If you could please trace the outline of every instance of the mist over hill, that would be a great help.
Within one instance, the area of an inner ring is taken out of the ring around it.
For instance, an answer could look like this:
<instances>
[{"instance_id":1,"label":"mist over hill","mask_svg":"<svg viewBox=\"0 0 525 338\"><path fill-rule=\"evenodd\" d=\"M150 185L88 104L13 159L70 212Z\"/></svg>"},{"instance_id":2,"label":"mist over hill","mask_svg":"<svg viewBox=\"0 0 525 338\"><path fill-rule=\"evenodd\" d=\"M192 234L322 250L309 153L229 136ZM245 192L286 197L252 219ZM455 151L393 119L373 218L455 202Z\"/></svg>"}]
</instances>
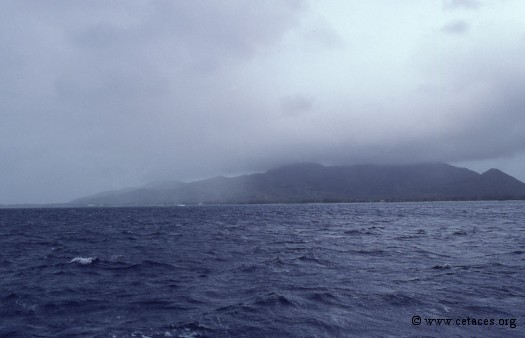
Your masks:
<instances>
[{"instance_id":1,"label":"mist over hill","mask_svg":"<svg viewBox=\"0 0 525 338\"><path fill-rule=\"evenodd\" d=\"M471 170L440 163L405 165L375 165L329 166L313 163L303 163L276 168L266 172L229 178L217 177L189 183L177 182L165 182L152 184L142 187L101 193L72 201L69 205L80 206L140 206L194 204L272 203L358 202L369 201L423 201L446 200L490 200L525 199L525 184L497 169L491 169L481 175Z\"/></svg>"}]
</instances>

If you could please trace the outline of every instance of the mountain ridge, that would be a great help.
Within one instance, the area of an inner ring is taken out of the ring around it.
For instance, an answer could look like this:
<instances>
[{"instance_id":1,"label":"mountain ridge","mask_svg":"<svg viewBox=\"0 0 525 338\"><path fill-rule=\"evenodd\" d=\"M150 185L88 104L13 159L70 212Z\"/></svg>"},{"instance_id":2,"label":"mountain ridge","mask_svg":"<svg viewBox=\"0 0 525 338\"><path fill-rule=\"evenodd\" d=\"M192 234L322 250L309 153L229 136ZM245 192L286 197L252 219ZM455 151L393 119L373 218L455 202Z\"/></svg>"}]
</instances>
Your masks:
<instances>
[{"instance_id":1,"label":"mountain ridge","mask_svg":"<svg viewBox=\"0 0 525 338\"><path fill-rule=\"evenodd\" d=\"M228 204L340 202L397 201L481 200L525 199L525 184L497 169L490 169L481 174L465 168L460 168L444 163L430 163L403 165L377 165L367 164L347 166L326 166L316 163L298 163L271 169L265 172L233 177L218 176L213 178L187 183L172 181L147 185L142 187L102 193L77 199L68 204L75 206L140 206L194 204Z\"/></svg>"}]
</instances>

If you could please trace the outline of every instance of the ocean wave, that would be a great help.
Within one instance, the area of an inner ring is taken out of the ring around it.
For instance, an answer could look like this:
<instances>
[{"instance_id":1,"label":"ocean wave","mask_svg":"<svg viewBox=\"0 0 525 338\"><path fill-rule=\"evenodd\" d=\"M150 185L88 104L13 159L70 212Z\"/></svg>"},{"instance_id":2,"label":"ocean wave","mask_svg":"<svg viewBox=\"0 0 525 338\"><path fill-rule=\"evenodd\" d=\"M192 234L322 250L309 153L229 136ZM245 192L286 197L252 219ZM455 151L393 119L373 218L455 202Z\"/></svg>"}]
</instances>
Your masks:
<instances>
[{"instance_id":1,"label":"ocean wave","mask_svg":"<svg viewBox=\"0 0 525 338\"><path fill-rule=\"evenodd\" d=\"M92 264L98 260L97 257L75 257L69 262L72 263L76 263L82 265L88 265Z\"/></svg>"},{"instance_id":2,"label":"ocean wave","mask_svg":"<svg viewBox=\"0 0 525 338\"><path fill-rule=\"evenodd\" d=\"M273 206L219 206L212 208L136 208L78 209L78 216L70 217L67 209L21 210L5 215L7 222L0 232L21 235L0 237L0 319L0 336L14 336L217 337L265 337L414 336L522 336L520 329L465 326L415 328L409 321L413 317L525 318L520 302L524 294L525 233L520 225L525 223L522 201L514 214L516 225L501 226L499 216L490 219L472 209L480 204L457 203L372 204ZM35 225L9 223L19 213ZM400 207L407 215L401 223L394 216ZM467 206L474 211L467 218L457 216ZM45 236L29 243L24 233ZM498 202L490 212L500 211L507 204ZM221 223L237 225L228 230ZM386 220L382 229L376 222ZM87 236L91 241L77 240ZM184 224L176 228L170 224Z\"/></svg>"},{"instance_id":3,"label":"ocean wave","mask_svg":"<svg viewBox=\"0 0 525 338\"><path fill-rule=\"evenodd\" d=\"M440 270L451 269L451 265L449 264L437 264L432 267L432 269Z\"/></svg>"}]
</instances>

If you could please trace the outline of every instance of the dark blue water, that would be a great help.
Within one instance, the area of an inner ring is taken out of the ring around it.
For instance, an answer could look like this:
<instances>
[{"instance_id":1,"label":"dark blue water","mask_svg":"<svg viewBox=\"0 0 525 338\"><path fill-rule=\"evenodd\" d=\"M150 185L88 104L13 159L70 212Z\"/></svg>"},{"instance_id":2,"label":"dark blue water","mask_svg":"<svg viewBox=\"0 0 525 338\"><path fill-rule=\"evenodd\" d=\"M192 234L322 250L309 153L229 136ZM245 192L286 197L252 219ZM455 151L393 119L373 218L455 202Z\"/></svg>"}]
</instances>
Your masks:
<instances>
[{"instance_id":1,"label":"dark blue water","mask_svg":"<svg viewBox=\"0 0 525 338\"><path fill-rule=\"evenodd\" d=\"M358 204L215 206L160 208L69 209L0 209L0 336L198 337L340 337L458 336L525 337L525 202L441 202L437 203L380 203ZM451 319L448 324L428 323L432 319Z\"/></svg>"}]
</instances>

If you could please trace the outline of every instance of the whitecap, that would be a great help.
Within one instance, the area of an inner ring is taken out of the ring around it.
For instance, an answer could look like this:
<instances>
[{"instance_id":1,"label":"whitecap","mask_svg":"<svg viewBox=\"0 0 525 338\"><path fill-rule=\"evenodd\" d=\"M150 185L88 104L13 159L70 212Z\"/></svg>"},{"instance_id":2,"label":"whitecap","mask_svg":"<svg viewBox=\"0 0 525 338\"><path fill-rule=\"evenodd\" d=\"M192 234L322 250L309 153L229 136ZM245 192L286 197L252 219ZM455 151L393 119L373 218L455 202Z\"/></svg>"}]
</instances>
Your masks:
<instances>
[{"instance_id":1,"label":"whitecap","mask_svg":"<svg viewBox=\"0 0 525 338\"><path fill-rule=\"evenodd\" d=\"M179 337L186 338L194 338L200 335L199 334L199 333L192 331L188 328L185 328L184 331L179 333Z\"/></svg>"},{"instance_id":2,"label":"whitecap","mask_svg":"<svg viewBox=\"0 0 525 338\"><path fill-rule=\"evenodd\" d=\"M97 260L97 258L95 257L75 257L69 262L72 263L77 263L83 265L87 265L91 264Z\"/></svg>"}]
</instances>

